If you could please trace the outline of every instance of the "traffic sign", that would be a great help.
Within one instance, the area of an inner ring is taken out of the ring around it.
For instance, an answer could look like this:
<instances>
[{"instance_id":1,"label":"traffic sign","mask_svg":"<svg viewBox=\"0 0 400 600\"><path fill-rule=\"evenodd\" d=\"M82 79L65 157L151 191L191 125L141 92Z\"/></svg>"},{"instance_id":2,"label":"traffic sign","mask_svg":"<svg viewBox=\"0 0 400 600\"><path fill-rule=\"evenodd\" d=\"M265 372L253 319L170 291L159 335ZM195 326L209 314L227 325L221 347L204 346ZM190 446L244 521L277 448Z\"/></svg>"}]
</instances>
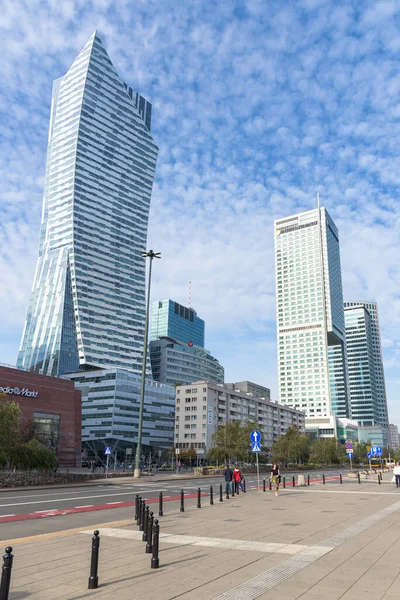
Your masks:
<instances>
[{"instance_id":1,"label":"traffic sign","mask_svg":"<svg viewBox=\"0 0 400 600\"><path fill-rule=\"evenodd\" d=\"M261 450L260 444L257 442L253 442L252 445L252 452L255 453L259 453Z\"/></svg>"},{"instance_id":2,"label":"traffic sign","mask_svg":"<svg viewBox=\"0 0 400 600\"><path fill-rule=\"evenodd\" d=\"M383 456L382 455L382 447L378 446L371 446L371 450L370 451L372 456L379 457Z\"/></svg>"},{"instance_id":3,"label":"traffic sign","mask_svg":"<svg viewBox=\"0 0 400 600\"><path fill-rule=\"evenodd\" d=\"M350 460L353 456L353 452L352 450L348 450L347 452L347 456Z\"/></svg>"},{"instance_id":4,"label":"traffic sign","mask_svg":"<svg viewBox=\"0 0 400 600\"><path fill-rule=\"evenodd\" d=\"M112 448L110 446L106 446L105 449L105 455L107 456L111 455L112 451Z\"/></svg>"},{"instance_id":5,"label":"traffic sign","mask_svg":"<svg viewBox=\"0 0 400 600\"><path fill-rule=\"evenodd\" d=\"M352 450L353 448L353 442L351 440L347 440L349 441L346 441L346 450Z\"/></svg>"},{"instance_id":6,"label":"traffic sign","mask_svg":"<svg viewBox=\"0 0 400 600\"><path fill-rule=\"evenodd\" d=\"M252 443L257 443L259 444L261 440L261 433L257 430L253 430L250 435L250 439Z\"/></svg>"}]
</instances>

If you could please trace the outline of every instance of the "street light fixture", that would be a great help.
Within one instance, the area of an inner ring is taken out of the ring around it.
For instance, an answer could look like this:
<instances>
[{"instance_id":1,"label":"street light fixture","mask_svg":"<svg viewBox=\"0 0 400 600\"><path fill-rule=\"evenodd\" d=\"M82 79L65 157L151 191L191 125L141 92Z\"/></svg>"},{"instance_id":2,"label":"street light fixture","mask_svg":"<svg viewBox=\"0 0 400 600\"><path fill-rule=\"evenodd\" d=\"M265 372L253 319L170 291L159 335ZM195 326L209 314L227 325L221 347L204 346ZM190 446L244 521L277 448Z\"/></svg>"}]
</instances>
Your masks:
<instances>
[{"instance_id":1,"label":"street light fixture","mask_svg":"<svg viewBox=\"0 0 400 600\"><path fill-rule=\"evenodd\" d=\"M161 253L150 250L148 251L142 251L141 254L143 258L150 258L149 275L148 284L147 299L145 321L145 330L142 361L142 370L141 389L139 414L138 431L136 453L135 458L134 477L139 478L141 474L140 464L141 456L143 415L144 409L145 384L146 374L147 353L148 339L149 311L152 264L154 258L161 259Z\"/></svg>"}]
</instances>

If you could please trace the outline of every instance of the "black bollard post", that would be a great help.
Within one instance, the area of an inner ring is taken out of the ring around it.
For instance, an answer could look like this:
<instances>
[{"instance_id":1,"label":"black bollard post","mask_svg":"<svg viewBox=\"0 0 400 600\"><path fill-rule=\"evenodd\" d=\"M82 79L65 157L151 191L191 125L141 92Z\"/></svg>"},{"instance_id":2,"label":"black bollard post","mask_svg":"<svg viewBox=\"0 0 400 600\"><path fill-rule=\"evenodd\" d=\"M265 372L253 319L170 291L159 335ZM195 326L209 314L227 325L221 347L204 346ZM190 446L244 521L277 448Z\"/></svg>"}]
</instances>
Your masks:
<instances>
[{"instance_id":1,"label":"black bollard post","mask_svg":"<svg viewBox=\"0 0 400 600\"><path fill-rule=\"evenodd\" d=\"M197 508L201 508L201 488L199 487L197 491Z\"/></svg>"},{"instance_id":2,"label":"black bollard post","mask_svg":"<svg viewBox=\"0 0 400 600\"><path fill-rule=\"evenodd\" d=\"M141 509L141 505L142 499L140 495L138 498L138 504L136 520L137 526L139 526L140 522Z\"/></svg>"},{"instance_id":3,"label":"black bollard post","mask_svg":"<svg viewBox=\"0 0 400 600\"><path fill-rule=\"evenodd\" d=\"M184 512L185 508L184 510L184 490L181 490L180 507L180 512Z\"/></svg>"},{"instance_id":4,"label":"black bollard post","mask_svg":"<svg viewBox=\"0 0 400 600\"><path fill-rule=\"evenodd\" d=\"M99 550L100 542L99 531L95 529L92 539L91 565L90 570L90 575L88 583L88 589L98 589L98 568Z\"/></svg>"},{"instance_id":5,"label":"black bollard post","mask_svg":"<svg viewBox=\"0 0 400 600\"><path fill-rule=\"evenodd\" d=\"M323 474L322 478L323 476L323 483L325 486L325 474Z\"/></svg>"},{"instance_id":6,"label":"black bollard post","mask_svg":"<svg viewBox=\"0 0 400 600\"><path fill-rule=\"evenodd\" d=\"M145 508L145 512L143 526L143 531L142 540L143 542L147 542L147 530L148 526L149 514L150 511L149 506L146 506Z\"/></svg>"},{"instance_id":7,"label":"black bollard post","mask_svg":"<svg viewBox=\"0 0 400 600\"><path fill-rule=\"evenodd\" d=\"M310 484L310 476L308 473L307 482L308 487Z\"/></svg>"},{"instance_id":8,"label":"black bollard post","mask_svg":"<svg viewBox=\"0 0 400 600\"><path fill-rule=\"evenodd\" d=\"M235 483L232 479L231 486L232 484L232 490L231 494L233 498L235 495Z\"/></svg>"},{"instance_id":9,"label":"black bollard post","mask_svg":"<svg viewBox=\"0 0 400 600\"><path fill-rule=\"evenodd\" d=\"M342 475L341 473L339 476L340 480L340 484L343 484Z\"/></svg>"},{"instance_id":10,"label":"black bollard post","mask_svg":"<svg viewBox=\"0 0 400 600\"><path fill-rule=\"evenodd\" d=\"M283 488L286 488L286 479L284 475L283 480Z\"/></svg>"},{"instance_id":11,"label":"black bollard post","mask_svg":"<svg viewBox=\"0 0 400 600\"><path fill-rule=\"evenodd\" d=\"M13 564L13 560L12 547L5 547L5 555L3 555L3 561L1 578L0 587L0 600L8 600L10 587L12 566Z\"/></svg>"},{"instance_id":12,"label":"black bollard post","mask_svg":"<svg viewBox=\"0 0 400 600\"><path fill-rule=\"evenodd\" d=\"M137 522L138 516L139 498L139 497L138 493L137 495L136 493L135 502L135 516L134 518Z\"/></svg>"},{"instance_id":13,"label":"black bollard post","mask_svg":"<svg viewBox=\"0 0 400 600\"><path fill-rule=\"evenodd\" d=\"M154 521L153 536L153 544L152 551L151 568L154 569L159 568L159 559L158 555L159 551L159 531L160 529L158 520L157 519Z\"/></svg>"},{"instance_id":14,"label":"black bollard post","mask_svg":"<svg viewBox=\"0 0 400 600\"><path fill-rule=\"evenodd\" d=\"M220 485L220 491L219 502L223 502L223 487L221 483Z\"/></svg>"},{"instance_id":15,"label":"black bollard post","mask_svg":"<svg viewBox=\"0 0 400 600\"><path fill-rule=\"evenodd\" d=\"M361 473L357 472L358 483L360 484L361 483L360 474Z\"/></svg>"},{"instance_id":16,"label":"black bollard post","mask_svg":"<svg viewBox=\"0 0 400 600\"><path fill-rule=\"evenodd\" d=\"M159 513L158 513L160 517L163 516L163 494L161 491L159 494Z\"/></svg>"},{"instance_id":17,"label":"black bollard post","mask_svg":"<svg viewBox=\"0 0 400 600\"><path fill-rule=\"evenodd\" d=\"M243 480L243 493L246 493L246 482L244 477Z\"/></svg>"},{"instance_id":18,"label":"black bollard post","mask_svg":"<svg viewBox=\"0 0 400 600\"><path fill-rule=\"evenodd\" d=\"M272 489L272 481L270 477L269 479L269 491L273 490Z\"/></svg>"},{"instance_id":19,"label":"black bollard post","mask_svg":"<svg viewBox=\"0 0 400 600\"><path fill-rule=\"evenodd\" d=\"M210 505L213 505L214 504L213 495L213 487L211 484L210 489Z\"/></svg>"},{"instance_id":20,"label":"black bollard post","mask_svg":"<svg viewBox=\"0 0 400 600\"><path fill-rule=\"evenodd\" d=\"M378 474L378 482L380 486L381 484L381 477L379 472Z\"/></svg>"},{"instance_id":21,"label":"black bollard post","mask_svg":"<svg viewBox=\"0 0 400 600\"><path fill-rule=\"evenodd\" d=\"M146 507L145 500L142 500L141 505L140 518L139 527L139 531L144 531L145 510Z\"/></svg>"},{"instance_id":22,"label":"black bollard post","mask_svg":"<svg viewBox=\"0 0 400 600\"><path fill-rule=\"evenodd\" d=\"M153 512L150 512L148 520L147 535L147 540L145 553L152 553L153 545L153 531L154 517Z\"/></svg>"},{"instance_id":23,"label":"black bollard post","mask_svg":"<svg viewBox=\"0 0 400 600\"><path fill-rule=\"evenodd\" d=\"M236 495L240 495L239 494L240 483L239 482L235 482L236 491Z\"/></svg>"},{"instance_id":24,"label":"black bollard post","mask_svg":"<svg viewBox=\"0 0 400 600\"><path fill-rule=\"evenodd\" d=\"M263 482L263 492L266 492L266 480L264 477Z\"/></svg>"},{"instance_id":25,"label":"black bollard post","mask_svg":"<svg viewBox=\"0 0 400 600\"><path fill-rule=\"evenodd\" d=\"M295 488L295 476L293 476L292 479L292 487Z\"/></svg>"},{"instance_id":26,"label":"black bollard post","mask_svg":"<svg viewBox=\"0 0 400 600\"><path fill-rule=\"evenodd\" d=\"M229 497L229 489L228 485L229 485L227 481L226 486L226 498L228 501Z\"/></svg>"}]
</instances>

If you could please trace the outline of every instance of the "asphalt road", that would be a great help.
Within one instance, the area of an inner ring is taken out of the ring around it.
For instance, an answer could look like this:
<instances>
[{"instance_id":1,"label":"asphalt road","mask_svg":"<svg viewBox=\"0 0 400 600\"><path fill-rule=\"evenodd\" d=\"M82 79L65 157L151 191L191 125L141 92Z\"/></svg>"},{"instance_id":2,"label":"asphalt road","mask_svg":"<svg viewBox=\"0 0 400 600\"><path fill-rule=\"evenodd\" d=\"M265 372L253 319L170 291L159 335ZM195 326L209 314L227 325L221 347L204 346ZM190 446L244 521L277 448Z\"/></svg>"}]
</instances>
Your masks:
<instances>
[{"instance_id":1,"label":"asphalt road","mask_svg":"<svg viewBox=\"0 0 400 600\"><path fill-rule=\"evenodd\" d=\"M136 494L147 500L155 514L158 510L159 491L164 493L164 514L179 511L179 494L182 489L185 495L185 507L189 509L196 506L196 497L198 486L206 496L212 484L215 498L218 501L219 485L224 482L221 476L213 478L200 478L183 480L147 481L125 484L104 484L85 486L77 486L55 489L50 486L46 489L36 490L23 489L0 493L0 542L6 542L17 538L94 525L132 518L134 514L134 503ZM246 477L246 486L249 493L257 491L257 476L253 474ZM313 472L310 477L317 482L323 474ZM336 477L340 471L327 471L326 477ZM289 484L292 478L292 473L284 473ZM202 502L209 503L209 497L203 497Z\"/></svg>"}]
</instances>

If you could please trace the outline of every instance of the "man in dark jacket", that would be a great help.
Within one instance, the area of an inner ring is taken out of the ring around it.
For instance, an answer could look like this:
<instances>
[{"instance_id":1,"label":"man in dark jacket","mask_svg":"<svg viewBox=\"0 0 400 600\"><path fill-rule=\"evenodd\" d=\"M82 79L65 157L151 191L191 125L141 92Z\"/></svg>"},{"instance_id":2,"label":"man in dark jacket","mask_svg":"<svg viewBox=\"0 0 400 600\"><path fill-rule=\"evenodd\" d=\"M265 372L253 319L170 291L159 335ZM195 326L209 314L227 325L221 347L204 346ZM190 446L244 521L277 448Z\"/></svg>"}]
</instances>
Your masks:
<instances>
[{"instance_id":1,"label":"man in dark jacket","mask_svg":"<svg viewBox=\"0 0 400 600\"><path fill-rule=\"evenodd\" d=\"M229 494L231 493L231 484L233 477L233 472L229 465L227 465L225 470L224 472L224 476L226 484L226 493Z\"/></svg>"}]
</instances>

